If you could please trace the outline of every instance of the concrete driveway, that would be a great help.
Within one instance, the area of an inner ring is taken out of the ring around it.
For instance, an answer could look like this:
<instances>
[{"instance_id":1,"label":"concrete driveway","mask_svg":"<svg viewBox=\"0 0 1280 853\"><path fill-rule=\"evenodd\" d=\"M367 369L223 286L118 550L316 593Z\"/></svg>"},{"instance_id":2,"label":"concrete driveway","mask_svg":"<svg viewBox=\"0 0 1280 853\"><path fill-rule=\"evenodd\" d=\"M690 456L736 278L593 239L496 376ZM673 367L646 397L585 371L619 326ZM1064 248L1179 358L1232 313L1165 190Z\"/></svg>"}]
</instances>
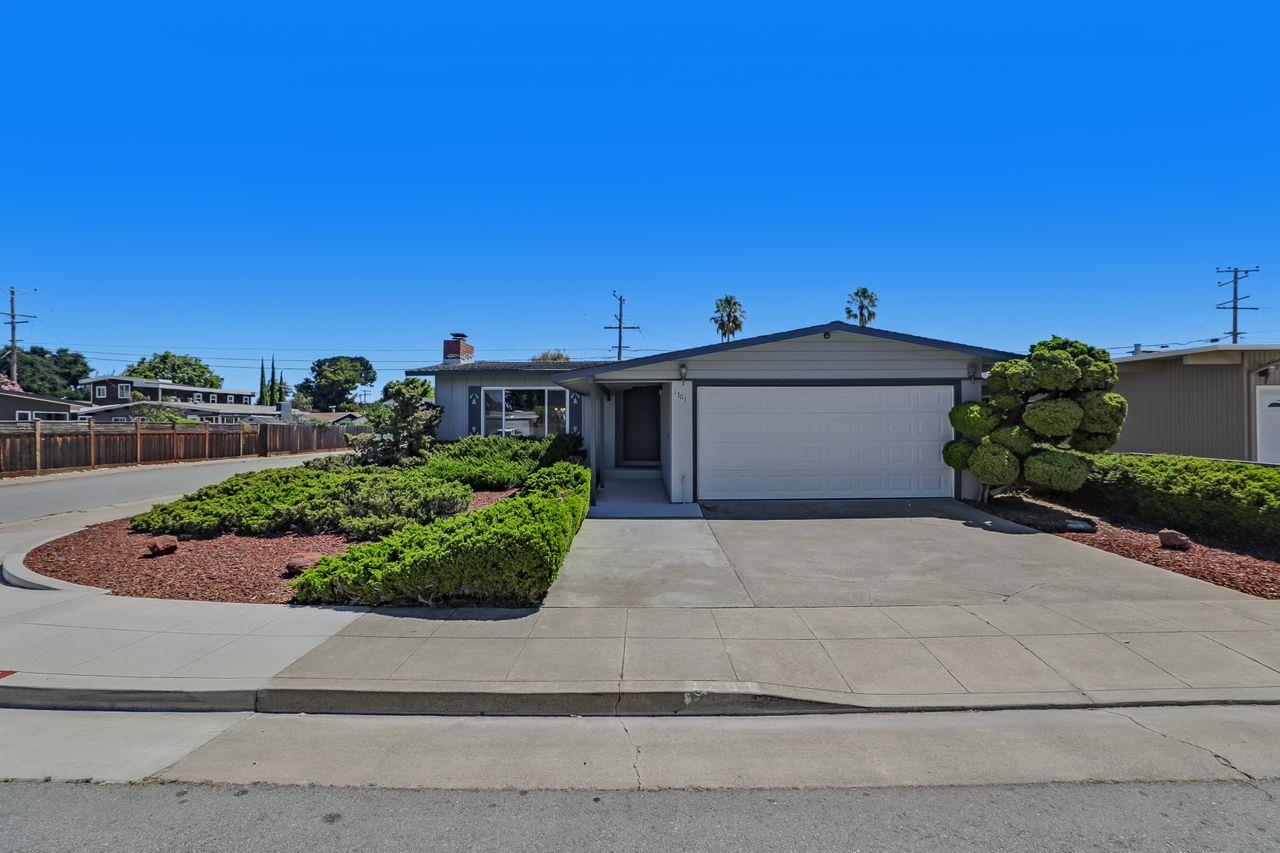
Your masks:
<instances>
[{"instance_id":1,"label":"concrete driveway","mask_svg":"<svg viewBox=\"0 0 1280 853\"><path fill-rule=\"evenodd\" d=\"M710 607L790 607L1092 602L1134 600L1249 599L1246 595L1010 523L951 500L873 501L756 501L703 503L705 519L587 520L576 538L561 574L545 601L549 606Z\"/></svg>"}]
</instances>

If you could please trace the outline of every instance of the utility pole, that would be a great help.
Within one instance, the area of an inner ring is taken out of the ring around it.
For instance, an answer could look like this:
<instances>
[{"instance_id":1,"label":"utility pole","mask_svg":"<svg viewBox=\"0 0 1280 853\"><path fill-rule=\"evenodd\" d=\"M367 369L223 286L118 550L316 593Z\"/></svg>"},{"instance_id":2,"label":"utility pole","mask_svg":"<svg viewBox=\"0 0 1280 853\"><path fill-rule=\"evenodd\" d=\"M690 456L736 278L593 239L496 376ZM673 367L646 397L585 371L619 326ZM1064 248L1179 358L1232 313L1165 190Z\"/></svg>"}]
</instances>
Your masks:
<instances>
[{"instance_id":1,"label":"utility pole","mask_svg":"<svg viewBox=\"0 0 1280 853\"><path fill-rule=\"evenodd\" d=\"M15 287L9 286L9 312L0 312L0 315L7 316L10 327L9 368L9 378L13 383L18 383L18 372L17 325L29 322L36 315L22 314L16 313L16 295L18 291ZM33 293L36 291L24 291Z\"/></svg>"},{"instance_id":2,"label":"utility pole","mask_svg":"<svg viewBox=\"0 0 1280 853\"><path fill-rule=\"evenodd\" d=\"M1260 310L1256 307L1241 307L1239 303L1250 296L1239 296L1238 286L1241 279L1248 277L1251 273L1259 271L1259 266L1250 268L1228 267L1230 268L1218 267L1215 271L1220 274L1230 273L1233 277L1228 281L1223 281L1218 283L1219 288L1228 284L1232 286L1232 298L1217 305L1217 310L1232 310L1232 320L1231 339L1233 344L1238 343L1241 335L1239 331L1238 314L1239 310Z\"/></svg>"},{"instance_id":3,"label":"utility pole","mask_svg":"<svg viewBox=\"0 0 1280 853\"><path fill-rule=\"evenodd\" d=\"M623 350L630 348L623 345L623 330L639 330L638 326L628 326L624 325L624 312L625 298L615 291L611 294L618 302L618 311L615 317L616 321L616 325L605 326L604 329L617 331L616 360L621 361L623 357Z\"/></svg>"}]
</instances>

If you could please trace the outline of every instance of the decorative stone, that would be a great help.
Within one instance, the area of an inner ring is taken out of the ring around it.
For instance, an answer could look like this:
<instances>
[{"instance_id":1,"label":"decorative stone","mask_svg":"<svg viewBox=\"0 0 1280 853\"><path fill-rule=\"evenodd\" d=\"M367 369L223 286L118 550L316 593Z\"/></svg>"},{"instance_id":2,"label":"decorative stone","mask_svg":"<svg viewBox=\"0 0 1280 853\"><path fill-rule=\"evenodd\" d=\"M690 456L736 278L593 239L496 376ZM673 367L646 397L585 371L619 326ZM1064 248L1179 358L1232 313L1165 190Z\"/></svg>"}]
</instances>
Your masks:
<instances>
[{"instance_id":1,"label":"decorative stone","mask_svg":"<svg viewBox=\"0 0 1280 853\"><path fill-rule=\"evenodd\" d=\"M286 561L284 575L286 577L293 577L314 566L327 555L320 552L300 552L290 556Z\"/></svg>"},{"instance_id":2,"label":"decorative stone","mask_svg":"<svg viewBox=\"0 0 1280 853\"><path fill-rule=\"evenodd\" d=\"M1065 521L1065 528L1067 532L1090 533L1095 533L1097 529L1095 523L1089 520L1072 518Z\"/></svg>"},{"instance_id":3,"label":"decorative stone","mask_svg":"<svg viewBox=\"0 0 1280 853\"><path fill-rule=\"evenodd\" d=\"M176 536L168 535L162 535L154 537L148 541L147 546L148 553L152 556L160 556L175 553L179 546L179 541Z\"/></svg>"},{"instance_id":4,"label":"decorative stone","mask_svg":"<svg viewBox=\"0 0 1280 853\"><path fill-rule=\"evenodd\" d=\"M1175 530L1169 529L1163 529L1158 532L1161 548L1180 550L1188 550L1192 544L1190 539L1184 534Z\"/></svg>"}]
</instances>

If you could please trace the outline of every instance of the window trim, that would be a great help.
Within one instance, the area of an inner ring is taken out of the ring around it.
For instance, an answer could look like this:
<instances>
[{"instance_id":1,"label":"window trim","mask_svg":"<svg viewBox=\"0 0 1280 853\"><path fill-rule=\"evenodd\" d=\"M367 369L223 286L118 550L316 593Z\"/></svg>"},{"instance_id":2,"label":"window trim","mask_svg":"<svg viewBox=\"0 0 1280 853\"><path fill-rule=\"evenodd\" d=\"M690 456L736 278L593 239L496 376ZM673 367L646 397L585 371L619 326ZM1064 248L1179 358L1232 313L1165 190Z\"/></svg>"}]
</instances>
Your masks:
<instances>
[{"instance_id":1,"label":"window trim","mask_svg":"<svg viewBox=\"0 0 1280 853\"><path fill-rule=\"evenodd\" d=\"M116 385L117 395L117 399L129 400L131 397L133 389L133 383L127 382L121 382Z\"/></svg>"},{"instance_id":2,"label":"window trim","mask_svg":"<svg viewBox=\"0 0 1280 853\"><path fill-rule=\"evenodd\" d=\"M487 392L495 391L501 393L503 401L502 426L498 434L502 434L506 432L505 419L505 394L509 391L542 391L544 396L544 412L547 407L546 394L553 391L565 393L565 407L564 434L572 434L572 425L570 421L569 391L561 386L502 386L481 386L480 397L480 435L491 435L487 431ZM544 423L542 436L534 437L547 437L546 424ZM544 413L544 422L546 417Z\"/></svg>"},{"instance_id":3,"label":"window trim","mask_svg":"<svg viewBox=\"0 0 1280 853\"><path fill-rule=\"evenodd\" d=\"M94 386L94 394L96 399L107 399L107 386L105 383L101 383Z\"/></svg>"},{"instance_id":4,"label":"window trim","mask_svg":"<svg viewBox=\"0 0 1280 853\"><path fill-rule=\"evenodd\" d=\"M34 420L33 413L31 410L15 410L15 422L29 422Z\"/></svg>"}]
</instances>

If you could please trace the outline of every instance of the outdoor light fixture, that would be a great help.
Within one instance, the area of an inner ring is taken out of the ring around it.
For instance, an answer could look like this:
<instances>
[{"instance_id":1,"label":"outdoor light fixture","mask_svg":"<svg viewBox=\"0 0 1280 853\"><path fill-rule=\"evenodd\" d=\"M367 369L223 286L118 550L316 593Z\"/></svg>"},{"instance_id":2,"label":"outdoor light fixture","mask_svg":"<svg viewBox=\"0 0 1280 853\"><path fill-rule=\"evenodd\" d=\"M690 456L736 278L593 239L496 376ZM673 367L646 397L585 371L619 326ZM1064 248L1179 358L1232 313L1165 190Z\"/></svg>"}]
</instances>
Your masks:
<instances>
[{"instance_id":1,"label":"outdoor light fixture","mask_svg":"<svg viewBox=\"0 0 1280 853\"><path fill-rule=\"evenodd\" d=\"M687 381L687 366L684 364L680 364L678 369L679 371L679 376L681 381Z\"/></svg>"}]
</instances>

